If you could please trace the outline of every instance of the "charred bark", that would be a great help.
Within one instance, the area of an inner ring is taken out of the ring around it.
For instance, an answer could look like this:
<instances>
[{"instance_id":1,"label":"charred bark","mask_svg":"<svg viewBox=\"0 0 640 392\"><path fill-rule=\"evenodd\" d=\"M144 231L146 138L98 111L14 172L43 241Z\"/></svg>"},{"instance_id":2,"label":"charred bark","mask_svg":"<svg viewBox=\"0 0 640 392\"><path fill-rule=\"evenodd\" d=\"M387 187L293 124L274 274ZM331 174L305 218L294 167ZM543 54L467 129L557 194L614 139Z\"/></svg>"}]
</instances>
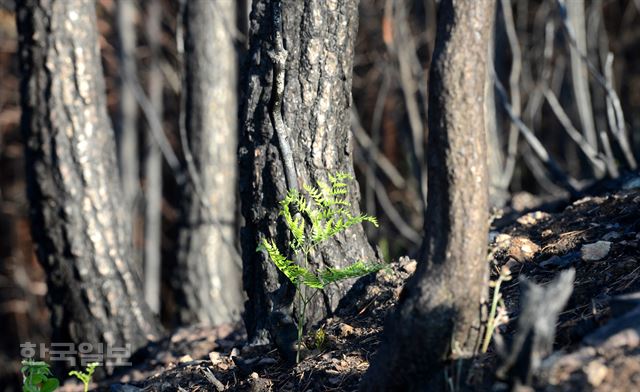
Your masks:
<instances>
[{"instance_id":1,"label":"charred bark","mask_svg":"<svg viewBox=\"0 0 640 392\"><path fill-rule=\"evenodd\" d=\"M143 298L139 274L131 264L131 247L124 212L120 203L122 196L118 179L113 132L106 112L105 89L99 50L94 1L72 0L56 1L26 0L17 3L17 20L21 66L23 71L22 90L22 129L25 146L28 194L31 207L32 232L37 248L38 257L47 272L48 295L53 327L53 342L100 343L121 348L130 343L134 349L144 344L158 333L159 327Z\"/></svg>"},{"instance_id":2,"label":"charred bark","mask_svg":"<svg viewBox=\"0 0 640 392\"><path fill-rule=\"evenodd\" d=\"M468 358L474 355L481 337L481 305L486 295L488 271L486 260L486 246L488 226L488 202L484 96L488 42L494 13L494 0L465 1L461 0L447 0L440 3L437 37L431 69L429 90L428 199L425 222L426 237L422 260L415 274L403 290L397 308L387 321L381 346L363 382L362 390L444 390L444 368L447 361Z\"/></svg>"},{"instance_id":3,"label":"charred bark","mask_svg":"<svg viewBox=\"0 0 640 392\"><path fill-rule=\"evenodd\" d=\"M184 150L192 181L183 198L183 224L181 228L175 286L180 306L179 317L181 323L202 322L216 324L239 319L243 300L241 286L241 262L236 246L237 141L238 137L237 108L237 58L233 36L236 20L236 0L228 0L213 2L209 0L187 0L184 16L185 42L185 126L187 146Z\"/></svg>"},{"instance_id":4,"label":"charred bark","mask_svg":"<svg viewBox=\"0 0 640 392\"><path fill-rule=\"evenodd\" d=\"M287 344L283 336L291 336L291 302L294 294L293 287L264 254L255 252L263 238L275 238L280 249L286 250L287 230L279 215L279 203L287 191L287 176L292 183L288 187L299 187L303 184L315 185L318 180L327 181L328 174L340 171L353 174L351 133L349 129L350 119L352 68L357 25L358 0L338 0L272 1L254 1L251 14L248 74L243 84L245 97L241 114L243 132L240 145L240 190L245 224L241 233L243 256L243 283L249 299L246 304L244 319L250 337L256 342L272 338L282 346ZM312 259L312 267L344 265L355 260L374 261L376 256L360 225L327 243ZM350 284L346 283L326 289L307 310L311 324L332 312ZM284 89L281 101L281 110L272 113L272 104L274 79L284 75ZM284 50L288 52L282 71L285 75L278 74L280 55L275 32L281 32ZM283 116L283 131L289 142L281 138L272 125L271 117L278 123L278 112ZM289 175L282 152L291 149L294 175ZM349 196L354 213L359 213L359 192L356 188ZM273 11L281 7L281 24Z\"/></svg>"}]
</instances>

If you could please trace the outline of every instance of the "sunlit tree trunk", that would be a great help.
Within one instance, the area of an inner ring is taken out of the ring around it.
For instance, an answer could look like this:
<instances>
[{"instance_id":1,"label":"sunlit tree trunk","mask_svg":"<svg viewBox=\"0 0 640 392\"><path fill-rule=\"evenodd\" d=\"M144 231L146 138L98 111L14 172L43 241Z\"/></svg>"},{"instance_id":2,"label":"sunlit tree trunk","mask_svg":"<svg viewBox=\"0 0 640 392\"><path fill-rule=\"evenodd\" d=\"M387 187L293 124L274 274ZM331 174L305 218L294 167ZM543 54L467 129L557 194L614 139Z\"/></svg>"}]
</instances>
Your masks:
<instances>
[{"instance_id":1,"label":"sunlit tree trunk","mask_svg":"<svg viewBox=\"0 0 640 392\"><path fill-rule=\"evenodd\" d=\"M136 43L137 37L135 25L135 19L137 12L134 0L117 0L116 5L116 17L117 49L119 70L118 89L119 94L117 119L115 123L117 154L124 199L123 200L127 213L132 234L137 217L138 210L135 205L136 199L139 192L139 168L140 156L138 150L138 107L135 96L133 82L137 78L136 53Z\"/></svg>"},{"instance_id":2,"label":"sunlit tree trunk","mask_svg":"<svg viewBox=\"0 0 640 392\"><path fill-rule=\"evenodd\" d=\"M237 109L237 59L234 37L236 30L236 0L187 0L184 18L185 46L184 68L185 76L185 129L187 136L187 147L185 151L191 182L183 197L182 206L183 221L180 233L177 269L174 284L178 294L179 318L182 323L201 322L213 324L239 320L243 299L241 287L241 261L236 247L237 211L237 142L238 136Z\"/></svg>"},{"instance_id":3,"label":"sunlit tree trunk","mask_svg":"<svg viewBox=\"0 0 640 392\"><path fill-rule=\"evenodd\" d=\"M32 231L39 259L47 272L48 295L53 327L53 341L97 344L102 342L116 348L131 344L134 350L158 334L159 326L144 300L139 274L132 265L130 239L127 234L125 215L121 204L122 194L118 179L113 131L106 113L105 90L100 59L94 2L85 0L48 1L43 0L25 0L16 3L22 78L22 130L25 143L28 193L31 209Z\"/></svg>"},{"instance_id":4,"label":"sunlit tree trunk","mask_svg":"<svg viewBox=\"0 0 640 392\"><path fill-rule=\"evenodd\" d=\"M385 327L383 340L362 385L362 390L371 391L406 390L444 390L444 367L447 361L473 357L481 339L481 307L486 295L488 275L486 256L488 225L488 191L484 110L486 66L491 27L494 17L495 0L443 0L440 4L436 41L429 79L428 202L425 220L425 244L416 273L404 288L397 306Z\"/></svg>"},{"instance_id":5,"label":"sunlit tree trunk","mask_svg":"<svg viewBox=\"0 0 640 392\"><path fill-rule=\"evenodd\" d=\"M145 196L146 201L145 205L144 266L144 283L145 299L154 312L160 313L161 261L162 197L162 158L160 148L153 138L151 129L147 129L145 133L146 146L144 160ZM147 2L148 6L146 28L146 33L151 56L151 62L148 73L148 92L150 103L161 120L163 112L163 76L160 68L161 54L160 42L162 15L162 4L160 0L151 0Z\"/></svg>"}]
</instances>

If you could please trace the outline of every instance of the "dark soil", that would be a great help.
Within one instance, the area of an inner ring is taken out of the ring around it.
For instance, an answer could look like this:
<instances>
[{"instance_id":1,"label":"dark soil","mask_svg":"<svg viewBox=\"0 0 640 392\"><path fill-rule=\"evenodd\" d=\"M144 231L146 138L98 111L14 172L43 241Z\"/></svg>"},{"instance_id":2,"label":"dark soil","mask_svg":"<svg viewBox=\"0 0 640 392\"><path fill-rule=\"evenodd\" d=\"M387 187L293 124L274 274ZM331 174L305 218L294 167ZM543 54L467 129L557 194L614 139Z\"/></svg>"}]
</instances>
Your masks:
<instances>
[{"instance_id":1,"label":"dark soil","mask_svg":"<svg viewBox=\"0 0 640 392\"><path fill-rule=\"evenodd\" d=\"M603 391L640 391L640 331L640 311L636 324L622 325L618 319L637 304L635 300L624 302L628 308L614 306L617 296L640 291L640 190L633 189L582 198L558 212L530 212L491 233L489 252L493 280L497 278L500 268L507 265L514 279L503 284L504 311L509 321L497 329L507 342L514 332L519 310L518 276L523 275L540 285L550 281L562 269L575 268L576 275L573 293L558 322L554 353L544 361L534 380L535 390L560 391L590 390ZM358 281L333 318L326 320L306 338L305 358L297 365L287 365L271 346L252 347L246 345L245 337L232 326L214 328L196 327L181 329L162 341L151 345L134 356L135 366L97 386L102 390L114 390L177 391L210 391L223 390L246 391L280 390L321 391L355 391L378 344L386 315L393 307L404 283L415 269L416 262L404 257L384 271ZM491 349L475 358L468 384L471 389L487 390L500 386L494 375L499 361ZM128 384L134 388L126 389L113 383ZM607 328L623 325L612 332ZM64 390L74 390L68 384Z\"/></svg>"}]
</instances>

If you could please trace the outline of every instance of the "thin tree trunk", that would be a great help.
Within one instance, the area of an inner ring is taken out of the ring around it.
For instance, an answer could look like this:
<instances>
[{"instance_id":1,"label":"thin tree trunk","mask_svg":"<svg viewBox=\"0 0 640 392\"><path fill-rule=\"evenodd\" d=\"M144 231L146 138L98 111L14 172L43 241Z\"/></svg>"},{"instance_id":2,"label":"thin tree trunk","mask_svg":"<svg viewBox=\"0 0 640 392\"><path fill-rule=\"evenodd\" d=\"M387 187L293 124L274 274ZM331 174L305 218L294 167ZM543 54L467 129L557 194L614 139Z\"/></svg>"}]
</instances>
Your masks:
<instances>
[{"instance_id":1,"label":"thin tree trunk","mask_svg":"<svg viewBox=\"0 0 640 392\"><path fill-rule=\"evenodd\" d=\"M159 313L160 309L161 263L162 173L162 157L159 147L152 136L152 130L146 131L146 152L144 164L146 198L145 215L144 288L146 301L154 312ZM160 65L160 42L162 15L162 5L160 0L151 0L148 4L148 10L146 28L146 32L149 48L152 55L148 78L149 92L149 100L161 120L163 112L163 80Z\"/></svg>"},{"instance_id":2,"label":"thin tree trunk","mask_svg":"<svg viewBox=\"0 0 640 392\"><path fill-rule=\"evenodd\" d=\"M118 41L117 53L120 70L119 87L118 121L116 123L116 139L118 155L118 160L124 198L123 202L128 213L132 233L136 217L136 209L134 204L139 190L139 164L137 124L138 120L138 108L132 84L137 70L135 57L137 36L134 22L137 11L133 0L117 0L116 5L116 21Z\"/></svg>"},{"instance_id":3,"label":"thin tree trunk","mask_svg":"<svg viewBox=\"0 0 640 392\"><path fill-rule=\"evenodd\" d=\"M577 48L573 46L570 47L571 71L573 90L585 140L594 150L598 150L598 138L595 126L592 104L591 95L589 88L588 69L581 56L587 54L585 4L584 0L571 0L566 2L567 10L567 15L573 29ZM604 170L595 170L596 177L602 177L604 174Z\"/></svg>"},{"instance_id":4,"label":"thin tree trunk","mask_svg":"<svg viewBox=\"0 0 640 392\"><path fill-rule=\"evenodd\" d=\"M429 83L428 205L425 220L426 239L422 259L414 276L405 286L396 309L386 324L383 340L360 389L370 391L405 390L444 390L444 367L447 361L473 357L481 338L481 307L486 295L488 272L486 261L486 246L488 227L488 205L484 94L488 48L495 7L495 0L443 0L440 5L437 35Z\"/></svg>"},{"instance_id":5,"label":"thin tree trunk","mask_svg":"<svg viewBox=\"0 0 640 392\"><path fill-rule=\"evenodd\" d=\"M495 90L493 80L494 71L490 68L492 68L495 56L495 25L491 29L488 46L487 63L487 74L485 82L485 125L487 141L487 162L489 177L489 185L490 205L501 208L506 203L508 196L508 190L510 181L504 181L505 158L502 149L495 97Z\"/></svg>"},{"instance_id":6,"label":"thin tree trunk","mask_svg":"<svg viewBox=\"0 0 640 392\"><path fill-rule=\"evenodd\" d=\"M328 175L339 171L353 174L352 149L350 127L351 89L354 43L356 37L358 0L339 0L271 1L254 1L252 8L248 70L244 86L246 100L241 114L243 131L240 147L240 188L245 223L241 235L243 255L243 283L248 296L244 317L249 336L255 341L273 339L283 349L289 343L291 324L291 304L294 292L293 287L276 268L264 253L255 251L263 238L275 238L280 249L285 249L287 229L279 215L279 201L283 199L288 189L306 184L315 185L318 180L327 181ZM314 255L311 266L342 266L355 260L375 261L375 256L362 227L358 225L326 245ZM283 133L287 133L293 161L290 166L283 164L286 139L280 139L270 122L272 97L275 46L274 33L281 30L288 56L284 65L284 90L282 101ZM346 283L325 289L322 296L318 296L307 311L310 323L317 321L334 310L350 283ZM354 213L359 212L359 189L351 187L349 197ZM282 28L274 18L273 10L282 6Z\"/></svg>"},{"instance_id":7,"label":"thin tree trunk","mask_svg":"<svg viewBox=\"0 0 640 392\"><path fill-rule=\"evenodd\" d=\"M131 247L121 202L122 194L118 180L113 133L106 111L105 90L99 51L94 2L83 0L48 1L42 0L25 0L17 3L17 23L19 32L21 68L24 72L22 83L22 128L25 145L28 193L31 206L32 234L38 248L38 257L47 272L48 300L51 310L54 342L86 342L95 345L101 343L114 347L124 347L127 343L136 349L158 334L158 324L144 301L139 274L131 264Z\"/></svg>"},{"instance_id":8,"label":"thin tree trunk","mask_svg":"<svg viewBox=\"0 0 640 392\"><path fill-rule=\"evenodd\" d=\"M243 302L241 286L241 264L236 247L237 137L238 133L237 116L237 59L233 36L236 20L236 0L228 0L213 2L209 0L187 0L184 18L185 38L185 127L188 138L185 152L194 186L184 195L183 212L183 225L180 232L176 287L180 305L179 318L182 323L203 322L214 324L238 320Z\"/></svg>"}]
</instances>

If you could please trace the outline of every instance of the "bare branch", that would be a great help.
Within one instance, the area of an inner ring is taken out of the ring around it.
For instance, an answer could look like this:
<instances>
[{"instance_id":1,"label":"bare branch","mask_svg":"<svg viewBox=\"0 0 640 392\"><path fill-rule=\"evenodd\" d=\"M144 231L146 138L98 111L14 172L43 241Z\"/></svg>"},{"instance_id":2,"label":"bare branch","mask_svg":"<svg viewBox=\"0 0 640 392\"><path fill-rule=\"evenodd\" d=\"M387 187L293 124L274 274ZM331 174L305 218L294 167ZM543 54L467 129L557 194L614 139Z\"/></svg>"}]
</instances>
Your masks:
<instances>
[{"instance_id":1,"label":"bare branch","mask_svg":"<svg viewBox=\"0 0 640 392\"><path fill-rule=\"evenodd\" d=\"M556 0L563 23L563 30L570 44L575 48L577 53L586 65L592 76L605 91L607 95L607 99L611 101L610 105L615 116L614 126L612 130L625 155L627 162L632 170L637 169L637 164L629 146L625 120L619 98L611 83L612 79L612 74L608 79L603 76L585 54L578 48L573 30L568 21L566 5L564 0ZM613 57L611 54L611 60L607 59L607 63L613 62ZM610 114L610 123L613 118ZM607 68L605 65L605 73Z\"/></svg>"},{"instance_id":2,"label":"bare branch","mask_svg":"<svg viewBox=\"0 0 640 392\"><path fill-rule=\"evenodd\" d=\"M613 97L607 95L607 113L612 133L615 136L629 166L632 170L636 170L637 164L630 146L627 135L626 126L620 102L617 96ZM605 65L605 77L608 86L613 86L613 70L612 72L613 57L613 53L608 53Z\"/></svg>"},{"instance_id":3,"label":"bare branch","mask_svg":"<svg viewBox=\"0 0 640 392\"><path fill-rule=\"evenodd\" d=\"M563 172L555 161L549 154L538 138L535 135L524 123L519 116L516 116L509 102L504 88L499 80L497 79L493 73L493 79L497 90L502 100L504 108L511 119L517 126L525 139L535 153L558 182L573 195L578 195L579 193L572 184L572 180Z\"/></svg>"},{"instance_id":4,"label":"bare branch","mask_svg":"<svg viewBox=\"0 0 640 392\"><path fill-rule=\"evenodd\" d=\"M566 5L567 9L567 24L571 23L575 45L571 45L570 52L571 72L573 91L585 141L590 144L591 148L597 149L597 140L592 109L591 98L588 82L588 74L587 69L584 63L581 59L579 53L587 53L586 48L585 5L584 0L572 0ZM597 177L602 175L603 171L596 171Z\"/></svg>"},{"instance_id":5,"label":"bare branch","mask_svg":"<svg viewBox=\"0 0 640 392\"><path fill-rule=\"evenodd\" d=\"M512 56L512 61L509 79L510 99L514 114L519 117L521 113L520 77L522 68L522 57L517 35L511 5L511 0L501 0L501 6L503 13L506 31ZM518 127L512 122L509 131L507 153L507 158L505 163L504 174L502 178L502 184L506 189L511 181L515 167L518 144L518 135L519 137Z\"/></svg>"},{"instance_id":6,"label":"bare branch","mask_svg":"<svg viewBox=\"0 0 640 392\"><path fill-rule=\"evenodd\" d=\"M351 117L352 121L352 130L358 144L372 156L372 160L382 171L393 184L397 188L402 189L406 187L407 183L403 176L387 158L384 154L379 151L367 134L362 126L357 112L353 108Z\"/></svg>"},{"instance_id":7,"label":"bare branch","mask_svg":"<svg viewBox=\"0 0 640 392\"><path fill-rule=\"evenodd\" d=\"M401 88L403 94L409 122L411 134L411 151L414 164L414 169L415 175L420 185L420 193L422 201L426 206L427 184L424 149L425 141L425 129L424 120L419 108L419 103L417 95L421 82L420 77L412 72L412 62L419 62L414 58L417 51L413 37L409 29L409 22L407 19L407 13L405 1L395 1L394 24L394 44L392 48L396 55L398 62L398 66Z\"/></svg>"},{"instance_id":8,"label":"bare branch","mask_svg":"<svg viewBox=\"0 0 640 392\"><path fill-rule=\"evenodd\" d=\"M572 140L577 144L580 149L588 159L592 166L597 172L601 172L605 170L604 162L600 159L598 151L591 145L573 125L570 119L562 107L556 96L546 85L543 89L544 96L558 119Z\"/></svg>"}]
</instances>

